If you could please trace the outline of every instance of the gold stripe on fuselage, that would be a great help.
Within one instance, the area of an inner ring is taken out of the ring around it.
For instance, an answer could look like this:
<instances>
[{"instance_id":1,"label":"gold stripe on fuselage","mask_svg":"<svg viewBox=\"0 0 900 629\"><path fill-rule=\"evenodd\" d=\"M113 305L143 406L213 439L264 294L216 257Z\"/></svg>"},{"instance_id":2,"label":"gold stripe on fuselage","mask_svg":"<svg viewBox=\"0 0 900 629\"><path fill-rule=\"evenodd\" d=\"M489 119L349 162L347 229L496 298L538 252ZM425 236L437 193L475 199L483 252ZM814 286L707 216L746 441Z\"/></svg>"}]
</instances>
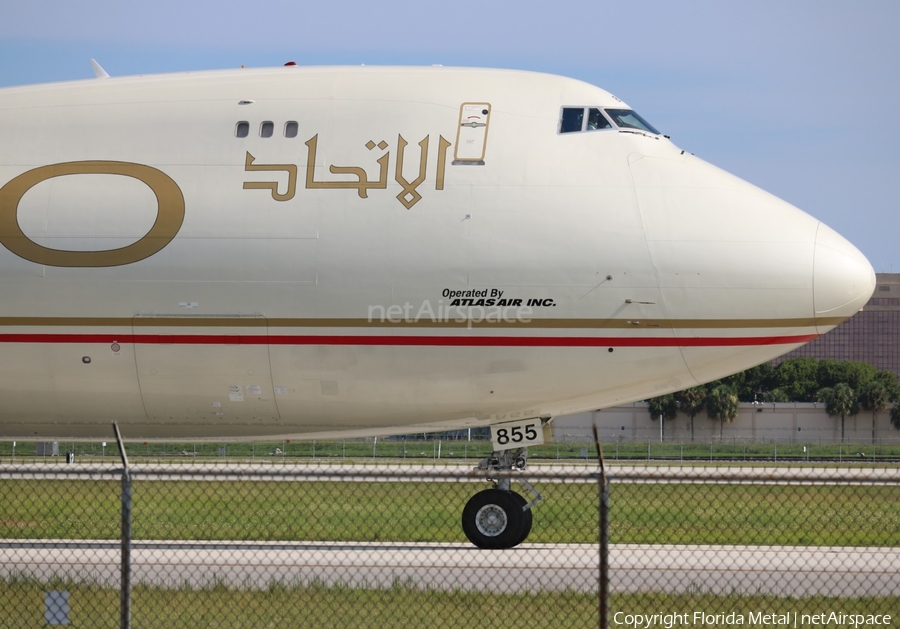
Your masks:
<instances>
[{"instance_id":1,"label":"gold stripe on fuselage","mask_svg":"<svg viewBox=\"0 0 900 629\"><path fill-rule=\"evenodd\" d=\"M227 316L141 315L134 317L0 317L0 327L223 327L314 328L492 328L585 329L739 329L796 328L842 324L847 318L835 317L776 319L634 319L576 319L552 318L521 321L453 319L449 320L387 321L356 318L267 318L263 316Z\"/></svg>"}]
</instances>

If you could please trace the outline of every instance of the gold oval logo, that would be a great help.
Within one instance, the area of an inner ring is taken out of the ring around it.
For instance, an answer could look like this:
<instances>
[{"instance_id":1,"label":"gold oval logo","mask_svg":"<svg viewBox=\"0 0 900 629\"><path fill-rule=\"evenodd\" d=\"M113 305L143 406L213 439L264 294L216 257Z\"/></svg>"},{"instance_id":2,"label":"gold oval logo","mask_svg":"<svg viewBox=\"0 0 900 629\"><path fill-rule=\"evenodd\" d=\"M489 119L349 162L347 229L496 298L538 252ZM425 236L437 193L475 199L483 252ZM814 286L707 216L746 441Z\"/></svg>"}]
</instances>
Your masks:
<instances>
[{"instance_id":1,"label":"gold oval logo","mask_svg":"<svg viewBox=\"0 0 900 629\"><path fill-rule=\"evenodd\" d=\"M131 264L147 258L159 252L173 240L183 224L185 209L184 197L179 187L168 175L152 167L135 163L97 160L59 163L35 168L16 177L0 188L0 243L15 255L39 264L58 267L107 267ZM42 246L27 237L18 223L18 206L24 194L36 184L55 177L79 174L106 174L128 176L141 181L151 189L157 198L157 217L151 229L137 242L122 248L97 251L74 251L53 249Z\"/></svg>"}]
</instances>

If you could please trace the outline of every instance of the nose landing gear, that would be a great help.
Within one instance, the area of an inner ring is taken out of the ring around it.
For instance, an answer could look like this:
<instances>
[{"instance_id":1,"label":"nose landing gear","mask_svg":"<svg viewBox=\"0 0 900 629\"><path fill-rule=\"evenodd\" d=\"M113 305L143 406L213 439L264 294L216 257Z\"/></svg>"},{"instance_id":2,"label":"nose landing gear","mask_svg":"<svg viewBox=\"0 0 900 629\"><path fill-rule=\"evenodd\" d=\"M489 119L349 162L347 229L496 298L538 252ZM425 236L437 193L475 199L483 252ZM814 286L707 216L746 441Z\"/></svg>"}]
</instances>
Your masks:
<instances>
[{"instance_id":1,"label":"nose landing gear","mask_svg":"<svg viewBox=\"0 0 900 629\"><path fill-rule=\"evenodd\" d=\"M493 480L494 488L484 490L475 495L467 502L462 515L462 525L465 535L475 546L485 549L507 549L517 546L527 538L531 531L533 520L531 508L544 499L527 480L519 478L515 479L526 487L536 498L528 503L523 496L510 490L512 478L508 477ZM526 466L526 448L496 452L479 463L478 469L486 470L509 471L524 470Z\"/></svg>"}]
</instances>

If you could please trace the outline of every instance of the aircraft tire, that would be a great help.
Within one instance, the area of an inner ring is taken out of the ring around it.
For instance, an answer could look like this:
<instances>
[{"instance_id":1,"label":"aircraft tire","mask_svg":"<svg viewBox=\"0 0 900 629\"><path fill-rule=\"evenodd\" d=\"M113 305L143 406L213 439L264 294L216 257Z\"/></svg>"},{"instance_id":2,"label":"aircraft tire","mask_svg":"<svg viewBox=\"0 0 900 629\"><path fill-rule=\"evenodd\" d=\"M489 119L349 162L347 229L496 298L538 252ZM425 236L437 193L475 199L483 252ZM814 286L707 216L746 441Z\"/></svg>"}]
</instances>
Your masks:
<instances>
[{"instance_id":1,"label":"aircraft tire","mask_svg":"<svg viewBox=\"0 0 900 629\"><path fill-rule=\"evenodd\" d=\"M522 530L520 533L520 537L514 546L517 546L526 540L531 531L533 523L533 511L529 509L523 511L523 517ZM527 500L519 494L514 492L510 492L519 504L522 509L527 504Z\"/></svg>"},{"instance_id":2,"label":"aircraft tire","mask_svg":"<svg viewBox=\"0 0 900 629\"><path fill-rule=\"evenodd\" d=\"M462 527L467 538L476 546L483 549L506 549L511 548L520 542L525 517L515 493L496 489L487 489L478 493L467 502L462 515Z\"/></svg>"}]
</instances>

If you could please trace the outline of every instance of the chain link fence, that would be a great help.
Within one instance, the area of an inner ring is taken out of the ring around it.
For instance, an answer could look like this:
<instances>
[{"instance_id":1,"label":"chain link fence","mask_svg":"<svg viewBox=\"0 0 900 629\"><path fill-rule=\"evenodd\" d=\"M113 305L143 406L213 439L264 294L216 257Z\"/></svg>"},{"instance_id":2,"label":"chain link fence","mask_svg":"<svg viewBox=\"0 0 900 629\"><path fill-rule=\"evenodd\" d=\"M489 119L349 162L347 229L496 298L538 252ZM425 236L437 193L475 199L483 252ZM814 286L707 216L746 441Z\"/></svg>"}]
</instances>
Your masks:
<instances>
[{"instance_id":1,"label":"chain link fence","mask_svg":"<svg viewBox=\"0 0 900 629\"><path fill-rule=\"evenodd\" d=\"M900 624L900 476L894 468L611 468L606 485L599 474L580 468L549 473L536 466L520 473L546 499L533 506L530 536L513 549L484 550L470 544L460 522L467 501L490 485L488 474L467 467L419 468L157 465L132 466L127 478L107 465L0 465L0 627L221 627L627 627L726 626L737 624L814 626L848 626L858 616L883 625ZM511 488L530 501L535 495L515 479Z\"/></svg>"},{"instance_id":2,"label":"chain link fence","mask_svg":"<svg viewBox=\"0 0 900 629\"><path fill-rule=\"evenodd\" d=\"M253 463L279 465L295 462L330 463L365 462L474 464L491 454L492 442L485 439L467 439L464 434L423 438L342 439L337 440L230 443L129 443L126 448L129 459L137 463L180 463L197 461L227 465ZM880 438L872 442L858 443L800 439L795 432L782 439L760 440L747 437L698 437L694 440L677 437L622 437L604 440L603 449L608 461L662 461L692 464L698 462L757 463L841 463L871 465L900 462L900 438ZM52 459L101 464L119 460L115 443L97 442L20 442L0 441L0 463L24 463ZM596 449L594 442L583 437L563 434L554 437L554 442L529 448L529 460L537 462L566 462L596 465Z\"/></svg>"}]
</instances>

